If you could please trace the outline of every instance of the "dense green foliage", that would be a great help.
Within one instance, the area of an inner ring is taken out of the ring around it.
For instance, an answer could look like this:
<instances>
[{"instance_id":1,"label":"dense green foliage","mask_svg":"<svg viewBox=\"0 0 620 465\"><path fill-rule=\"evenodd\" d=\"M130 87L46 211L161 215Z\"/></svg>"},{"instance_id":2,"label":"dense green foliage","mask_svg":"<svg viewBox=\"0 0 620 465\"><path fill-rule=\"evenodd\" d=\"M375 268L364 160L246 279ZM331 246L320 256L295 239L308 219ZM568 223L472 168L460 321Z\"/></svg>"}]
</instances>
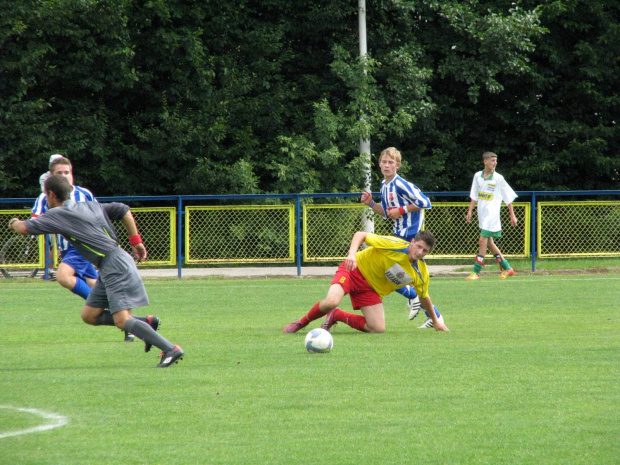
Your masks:
<instances>
[{"instance_id":1,"label":"dense green foliage","mask_svg":"<svg viewBox=\"0 0 620 465\"><path fill-rule=\"evenodd\" d=\"M620 72L619 4L613 0L501 1L399 0L367 1L368 58L358 58L358 7L355 1L241 0L231 2L204 0L24 0L0 3L0 187L5 197L35 196L38 192L37 180L52 153L65 153L74 163L76 182L102 195L312 192L353 192L365 183L357 141L370 138L374 158L385 146L397 146L407 159L401 172L426 190L467 190L483 150L495 150L500 156L499 171L505 173L515 189L600 189L617 188L620 144L617 83ZM378 187L378 171L375 167L373 187Z\"/></svg>"}]
</instances>

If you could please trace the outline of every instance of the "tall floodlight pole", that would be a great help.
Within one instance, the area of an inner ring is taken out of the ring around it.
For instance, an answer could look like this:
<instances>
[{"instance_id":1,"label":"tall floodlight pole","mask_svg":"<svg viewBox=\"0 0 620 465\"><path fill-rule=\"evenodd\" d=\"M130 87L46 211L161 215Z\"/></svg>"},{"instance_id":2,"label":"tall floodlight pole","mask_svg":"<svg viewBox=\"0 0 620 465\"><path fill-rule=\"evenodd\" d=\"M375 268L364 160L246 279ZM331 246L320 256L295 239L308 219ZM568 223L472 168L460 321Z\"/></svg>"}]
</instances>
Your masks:
<instances>
[{"instance_id":1,"label":"tall floodlight pole","mask_svg":"<svg viewBox=\"0 0 620 465\"><path fill-rule=\"evenodd\" d=\"M361 60L365 62L367 58L366 16L366 7L365 0L358 0L358 7L359 11L358 15L359 31L359 48ZM370 139L361 138L359 144L360 157L363 159L363 165L365 169L365 190L371 191L371 154ZM362 226L364 231L370 232L374 232L374 222L372 217L368 217L365 212L362 218ZM363 120L366 116L362 113L359 117ZM367 73L365 66L363 73Z\"/></svg>"}]
</instances>

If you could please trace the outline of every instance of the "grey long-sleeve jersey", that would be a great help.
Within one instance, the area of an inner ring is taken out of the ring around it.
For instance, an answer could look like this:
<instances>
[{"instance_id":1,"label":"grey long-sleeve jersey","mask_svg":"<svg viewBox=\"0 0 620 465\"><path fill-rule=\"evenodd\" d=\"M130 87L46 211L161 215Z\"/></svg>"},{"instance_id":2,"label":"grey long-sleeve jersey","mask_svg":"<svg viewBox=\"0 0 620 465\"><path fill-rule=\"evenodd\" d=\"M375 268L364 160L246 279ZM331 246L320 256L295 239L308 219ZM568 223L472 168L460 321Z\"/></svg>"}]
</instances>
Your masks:
<instances>
[{"instance_id":1,"label":"grey long-sleeve jersey","mask_svg":"<svg viewBox=\"0 0 620 465\"><path fill-rule=\"evenodd\" d=\"M77 249L82 256L98 267L102 259L111 251L120 247L117 234L112 224L112 220L121 220L130 208L126 205L121 203L76 202L69 199L58 207L51 209L40 217L27 220L25 224L29 234L61 234Z\"/></svg>"}]
</instances>

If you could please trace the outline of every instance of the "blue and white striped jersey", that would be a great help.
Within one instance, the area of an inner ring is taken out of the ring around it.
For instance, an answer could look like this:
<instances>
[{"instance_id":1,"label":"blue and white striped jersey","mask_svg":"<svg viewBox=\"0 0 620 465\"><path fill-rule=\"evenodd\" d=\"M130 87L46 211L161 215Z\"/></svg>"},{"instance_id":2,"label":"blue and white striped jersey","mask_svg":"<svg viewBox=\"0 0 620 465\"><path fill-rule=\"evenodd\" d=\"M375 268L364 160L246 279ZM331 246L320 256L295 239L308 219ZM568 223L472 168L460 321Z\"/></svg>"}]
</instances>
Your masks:
<instances>
[{"instance_id":1,"label":"blue and white striped jersey","mask_svg":"<svg viewBox=\"0 0 620 465\"><path fill-rule=\"evenodd\" d=\"M96 200L92 192L85 188L78 186L73 186L73 190L69 198L77 202L96 201ZM32 210L31 208L32 217L36 218L39 217L49 210L49 207L46 195L42 192L36 200ZM62 256L69 247L72 247L66 239L60 235L56 235L56 240Z\"/></svg>"},{"instance_id":2,"label":"blue and white striped jersey","mask_svg":"<svg viewBox=\"0 0 620 465\"><path fill-rule=\"evenodd\" d=\"M387 182L384 180L381 185L381 203L386 214L390 209L402 207L412 204L423 210L407 213L400 218L394 221L394 235L402 238L408 241L412 240L422 227L424 222L424 209L431 209L431 203L428 197L415 185L396 175L391 181Z\"/></svg>"}]
</instances>

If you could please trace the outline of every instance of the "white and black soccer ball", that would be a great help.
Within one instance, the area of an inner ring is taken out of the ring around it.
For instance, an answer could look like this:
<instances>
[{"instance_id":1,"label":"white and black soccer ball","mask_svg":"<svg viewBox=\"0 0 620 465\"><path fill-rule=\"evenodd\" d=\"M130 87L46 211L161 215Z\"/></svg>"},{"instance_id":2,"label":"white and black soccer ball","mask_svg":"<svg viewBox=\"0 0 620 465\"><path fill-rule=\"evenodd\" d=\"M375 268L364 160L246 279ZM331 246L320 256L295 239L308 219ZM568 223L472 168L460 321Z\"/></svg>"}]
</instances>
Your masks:
<instances>
[{"instance_id":1,"label":"white and black soccer ball","mask_svg":"<svg viewBox=\"0 0 620 465\"><path fill-rule=\"evenodd\" d=\"M326 353L330 352L333 346L333 338L329 331L321 328L317 328L312 330L306 335L305 342L305 347L309 353Z\"/></svg>"}]
</instances>

